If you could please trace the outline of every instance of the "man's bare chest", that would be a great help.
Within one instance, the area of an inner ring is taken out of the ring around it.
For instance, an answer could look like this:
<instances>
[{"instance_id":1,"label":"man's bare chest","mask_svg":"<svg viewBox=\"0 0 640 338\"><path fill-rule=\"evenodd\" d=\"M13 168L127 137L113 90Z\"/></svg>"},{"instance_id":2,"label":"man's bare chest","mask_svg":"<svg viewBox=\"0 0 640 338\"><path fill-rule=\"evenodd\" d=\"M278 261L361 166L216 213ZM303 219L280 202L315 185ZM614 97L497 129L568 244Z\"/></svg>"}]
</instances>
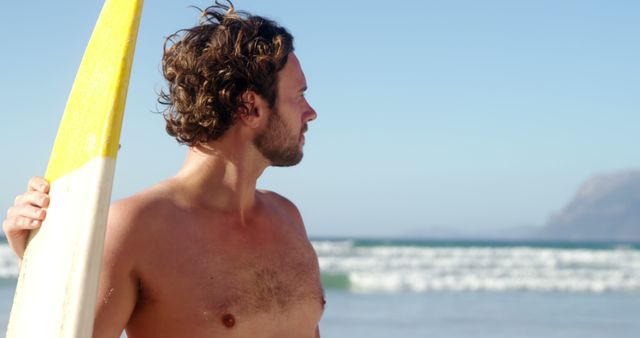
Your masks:
<instances>
[{"instance_id":1,"label":"man's bare chest","mask_svg":"<svg viewBox=\"0 0 640 338\"><path fill-rule=\"evenodd\" d=\"M232 258L216 267L210 267L207 303L205 306L215 311L224 312L230 312L249 315L263 312L283 313L295 306L302 303L322 304L322 292L315 254L298 248L280 251L276 252L259 252L245 256Z\"/></svg>"},{"instance_id":2,"label":"man's bare chest","mask_svg":"<svg viewBox=\"0 0 640 338\"><path fill-rule=\"evenodd\" d=\"M157 255L157 259L147 266L141 277L140 302L150 310L165 314L176 319L185 318L199 318L203 321L218 321L229 315L236 321L267 314L277 317L289 313L294 309L306 308L319 314L322 312L323 294L316 255L306 238L284 236L277 245L266 245L237 242L232 239L225 241L214 241L193 237L188 246L180 245L174 252L166 248Z\"/></svg>"}]
</instances>

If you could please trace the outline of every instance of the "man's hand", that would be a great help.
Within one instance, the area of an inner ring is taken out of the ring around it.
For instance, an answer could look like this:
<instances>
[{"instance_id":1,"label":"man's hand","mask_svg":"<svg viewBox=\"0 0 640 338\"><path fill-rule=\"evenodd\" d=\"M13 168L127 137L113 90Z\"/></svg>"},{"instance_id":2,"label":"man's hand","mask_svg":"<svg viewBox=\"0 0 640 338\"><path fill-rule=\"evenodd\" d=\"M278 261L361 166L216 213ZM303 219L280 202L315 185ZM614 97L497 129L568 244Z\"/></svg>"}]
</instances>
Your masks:
<instances>
[{"instance_id":1,"label":"man's hand","mask_svg":"<svg viewBox=\"0 0 640 338\"><path fill-rule=\"evenodd\" d=\"M29 182L27 192L16 197L14 205L8 209L6 218L3 222L3 228L9 244L20 260L22 259L26 246L27 239L31 230L40 227L46 215L46 209L49 204L49 183L44 179L40 177L33 177Z\"/></svg>"}]
</instances>

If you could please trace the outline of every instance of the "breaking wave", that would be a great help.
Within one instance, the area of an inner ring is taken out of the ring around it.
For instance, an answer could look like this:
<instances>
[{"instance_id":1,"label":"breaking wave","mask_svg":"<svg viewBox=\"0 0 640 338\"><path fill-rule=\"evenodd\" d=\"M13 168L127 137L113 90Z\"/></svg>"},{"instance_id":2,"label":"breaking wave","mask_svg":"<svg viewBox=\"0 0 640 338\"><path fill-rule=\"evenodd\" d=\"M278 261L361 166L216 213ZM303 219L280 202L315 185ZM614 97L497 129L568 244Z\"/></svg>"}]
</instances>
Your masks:
<instances>
[{"instance_id":1,"label":"breaking wave","mask_svg":"<svg viewBox=\"0 0 640 338\"><path fill-rule=\"evenodd\" d=\"M519 291L548 292L587 292L591 293L612 292L640 292L640 250L633 246L614 246L582 247L575 245L568 247L557 246L486 244L478 245L460 244L444 245L440 243L411 243L344 241L314 241L313 244L318 254L324 288L361 292L449 292L472 291L500 292Z\"/></svg>"}]
</instances>

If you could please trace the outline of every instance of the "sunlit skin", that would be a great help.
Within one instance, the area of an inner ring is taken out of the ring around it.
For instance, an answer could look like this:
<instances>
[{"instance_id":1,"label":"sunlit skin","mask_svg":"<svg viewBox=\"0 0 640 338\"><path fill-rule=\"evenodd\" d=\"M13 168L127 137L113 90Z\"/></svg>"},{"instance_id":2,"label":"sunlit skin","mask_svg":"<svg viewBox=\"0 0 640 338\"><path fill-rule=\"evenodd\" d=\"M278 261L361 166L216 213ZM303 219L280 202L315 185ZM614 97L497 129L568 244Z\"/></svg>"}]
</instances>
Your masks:
<instances>
[{"instance_id":1,"label":"sunlit skin","mask_svg":"<svg viewBox=\"0 0 640 338\"><path fill-rule=\"evenodd\" d=\"M307 236L302 219L295 205L277 193L256 190L256 181L269 165L278 165L256 147L256 138L267 139L262 148L290 148L301 157L307 123L316 118L316 113L303 96L307 85L297 57L291 53L285 66L278 74L278 95L272 110L263 98L249 91L243 97L251 114L244 115L218 140L189 148L184 165L175 176L135 195L112 205L109 216L93 338L117 338L125 327L129 338L193 337L310 338L319 337L318 323L323 312L324 300L317 258ZM24 230L39 226L45 214L37 214L48 206L47 187L40 178L33 178L28 192L18 197L3 225L11 246L20 257L24 251ZM278 111L278 134L270 134L275 127L268 117Z\"/></svg>"}]
</instances>

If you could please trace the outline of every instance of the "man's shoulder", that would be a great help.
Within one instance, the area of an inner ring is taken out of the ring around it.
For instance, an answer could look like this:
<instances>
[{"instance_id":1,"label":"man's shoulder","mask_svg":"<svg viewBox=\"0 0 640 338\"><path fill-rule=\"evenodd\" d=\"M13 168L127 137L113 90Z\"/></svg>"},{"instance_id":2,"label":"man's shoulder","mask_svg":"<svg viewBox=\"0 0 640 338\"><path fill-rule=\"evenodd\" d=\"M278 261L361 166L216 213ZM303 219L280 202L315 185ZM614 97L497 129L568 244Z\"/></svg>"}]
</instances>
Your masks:
<instances>
[{"instance_id":1,"label":"man's shoulder","mask_svg":"<svg viewBox=\"0 0 640 338\"><path fill-rule=\"evenodd\" d=\"M275 206L287 214L287 216L292 217L298 221L298 223L303 224L302 217L299 210L295 204L290 200L282 195L272 191L266 190L258 190L258 193L270 204Z\"/></svg>"},{"instance_id":2,"label":"man's shoulder","mask_svg":"<svg viewBox=\"0 0 640 338\"><path fill-rule=\"evenodd\" d=\"M271 203L274 203L282 207L287 208L294 209L297 211L296 205L290 200L284 196L278 193L268 190L260 189L256 191L265 199Z\"/></svg>"},{"instance_id":3,"label":"man's shoulder","mask_svg":"<svg viewBox=\"0 0 640 338\"><path fill-rule=\"evenodd\" d=\"M109 219L111 223L126 227L148 223L155 223L159 220L165 219L167 214L175 213L177 206L172 197L171 184L166 182L162 182L130 196L117 201L112 204L109 213Z\"/></svg>"}]
</instances>

